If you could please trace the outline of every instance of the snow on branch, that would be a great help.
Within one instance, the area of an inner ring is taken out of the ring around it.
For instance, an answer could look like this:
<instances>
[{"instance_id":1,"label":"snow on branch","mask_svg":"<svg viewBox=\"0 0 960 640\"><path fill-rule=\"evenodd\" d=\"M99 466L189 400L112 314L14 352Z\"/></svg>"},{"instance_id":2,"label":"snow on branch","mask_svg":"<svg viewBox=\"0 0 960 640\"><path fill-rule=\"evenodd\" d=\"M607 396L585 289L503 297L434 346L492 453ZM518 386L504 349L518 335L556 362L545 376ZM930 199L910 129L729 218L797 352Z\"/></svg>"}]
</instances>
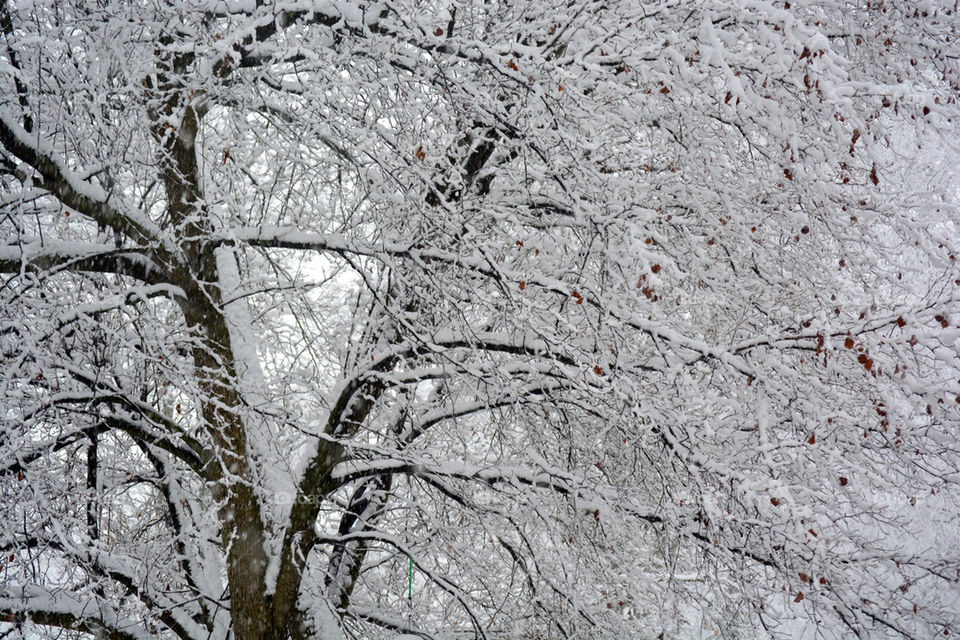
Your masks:
<instances>
[{"instance_id":1,"label":"snow on branch","mask_svg":"<svg viewBox=\"0 0 960 640\"><path fill-rule=\"evenodd\" d=\"M44 272L53 273L64 271L103 273L130 276L150 284L157 284L168 281L165 274L150 258L139 252L126 249L118 249L113 246L104 244L91 244L55 241L39 241L23 244L0 246L0 273ZM178 297L183 297L182 291Z\"/></svg>"},{"instance_id":2,"label":"snow on branch","mask_svg":"<svg viewBox=\"0 0 960 640\"><path fill-rule=\"evenodd\" d=\"M140 244L159 246L162 235L154 223L140 213L132 211L121 211L111 204L109 195L101 187L81 178L69 169L31 135L4 113L0 113L0 144L34 169L41 175L43 188L55 196L65 205L89 217L100 224L122 233Z\"/></svg>"},{"instance_id":3,"label":"snow on branch","mask_svg":"<svg viewBox=\"0 0 960 640\"><path fill-rule=\"evenodd\" d=\"M125 617L104 602L92 599L82 600L70 596L65 591L49 592L38 589L19 589L8 587L0 596L0 614L5 622L18 623L31 622L35 624L105 636L111 640L151 640L155 636L144 628L143 623ZM188 640L200 640L199 636Z\"/></svg>"}]
</instances>

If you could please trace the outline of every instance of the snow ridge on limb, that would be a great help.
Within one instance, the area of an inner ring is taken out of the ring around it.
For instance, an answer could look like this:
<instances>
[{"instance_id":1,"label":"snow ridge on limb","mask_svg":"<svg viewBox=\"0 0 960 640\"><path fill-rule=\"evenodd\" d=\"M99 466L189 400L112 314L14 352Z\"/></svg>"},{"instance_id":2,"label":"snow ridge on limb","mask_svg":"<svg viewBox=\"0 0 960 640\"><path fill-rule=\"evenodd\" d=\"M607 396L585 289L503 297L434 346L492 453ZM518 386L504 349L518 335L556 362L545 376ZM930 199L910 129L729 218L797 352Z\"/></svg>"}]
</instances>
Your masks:
<instances>
[{"instance_id":1,"label":"snow ridge on limb","mask_svg":"<svg viewBox=\"0 0 960 640\"><path fill-rule=\"evenodd\" d=\"M5 114L0 111L0 142L3 146L37 171L42 179L42 186L67 206L88 216L98 223L124 234L142 246L162 249L162 235L156 225L136 211L121 211L111 204L109 195L99 186L82 179L59 162L51 151L35 143L32 136Z\"/></svg>"},{"instance_id":2,"label":"snow ridge on limb","mask_svg":"<svg viewBox=\"0 0 960 640\"><path fill-rule=\"evenodd\" d=\"M32 622L43 625L95 634L104 633L110 638L118 640L147 640L153 637L143 626L141 622L123 617L116 611L100 603L75 599L64 593L54 594L24 591L18 594L8 594L0 597L0 612L6 621L13 623ZM202 636L197 636L189 640L197 640Z\"/></svg>"}]
</instances>

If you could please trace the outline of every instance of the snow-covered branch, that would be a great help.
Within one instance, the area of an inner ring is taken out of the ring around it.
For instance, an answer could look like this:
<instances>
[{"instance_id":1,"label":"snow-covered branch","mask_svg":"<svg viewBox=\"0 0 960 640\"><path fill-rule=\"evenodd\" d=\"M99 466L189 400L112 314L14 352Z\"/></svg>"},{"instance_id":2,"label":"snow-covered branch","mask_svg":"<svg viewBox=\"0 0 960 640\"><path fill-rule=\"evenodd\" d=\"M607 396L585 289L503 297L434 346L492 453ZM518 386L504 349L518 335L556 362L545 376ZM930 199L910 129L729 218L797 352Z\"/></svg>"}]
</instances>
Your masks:
<instances>
[{"instance_id":1,"label":"snow-covered branch","mask_svg":"<svg viewBox=\"0 0 960 640\"><path fill-rule=\"evenodd\" d=\"M71 597L65 593L48 593L36 590L24 590L13 594L9 589L0 595L0 613L6 622L15 623L31 622L35 624L103 636L112 640L147 640L155 636L144 627L142 622L127 618L104 603L91 599L83 600Z\"/></svg>"},{"instance_id":2,"label":"snow-covered branch","mask_svg":"<svg viewBox=\"0 0 960 640\"><path fill-rule=\"evenodd\" d=\"M159 248L161 235L160 231L149 219L137 212L119 210L111 203L109 195L100 187L78 176L55 157L52 152L36 142L35 138L4 113L0 112L0 142L6 149L36 170L42 179L42 186L65 205L89 217L98 223L123 234L141 245Z\"/></svg>"},{"instance_id":3,"label":"snow-covered branch","mask_svg":"<svg viewBox=\"0 0 960 640\"><path fill-rule=\"evenodd\" d=\"M16 274L26 272L36 272L55 273L62 271L105 273L132 277L150 284L159 284L167 281L163 271L147 257L140 253L105 245L38 241L34 243L0 247L0 273Z\"/></svg>"}]
</instances>

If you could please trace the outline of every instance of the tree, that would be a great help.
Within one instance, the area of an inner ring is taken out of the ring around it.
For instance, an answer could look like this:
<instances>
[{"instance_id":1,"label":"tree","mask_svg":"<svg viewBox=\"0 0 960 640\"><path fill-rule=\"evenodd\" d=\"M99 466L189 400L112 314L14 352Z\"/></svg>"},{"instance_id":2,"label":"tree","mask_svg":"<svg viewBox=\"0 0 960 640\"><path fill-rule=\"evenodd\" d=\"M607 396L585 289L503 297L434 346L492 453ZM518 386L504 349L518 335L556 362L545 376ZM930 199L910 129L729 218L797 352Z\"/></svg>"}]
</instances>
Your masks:
<instances>
[{"instance_id":1,"label":"tree","mask_svg":"<svg viewBox=\"0 0 960 640\"><path fill-rule=\"evenodd\" d=\"M951 3L898 1L709 3L481 2L90 2L2 3L0 61L2 397L2 611L8 632L50 636L65 628L102 637L265 640L380 636L626 638L718 631L726 635L796 633L805 624L862 637L931 637L960 627L960 563L955 534L960 496L960 403L958 223L955 158L960 22Z\"/></svg>"}]
</instances>

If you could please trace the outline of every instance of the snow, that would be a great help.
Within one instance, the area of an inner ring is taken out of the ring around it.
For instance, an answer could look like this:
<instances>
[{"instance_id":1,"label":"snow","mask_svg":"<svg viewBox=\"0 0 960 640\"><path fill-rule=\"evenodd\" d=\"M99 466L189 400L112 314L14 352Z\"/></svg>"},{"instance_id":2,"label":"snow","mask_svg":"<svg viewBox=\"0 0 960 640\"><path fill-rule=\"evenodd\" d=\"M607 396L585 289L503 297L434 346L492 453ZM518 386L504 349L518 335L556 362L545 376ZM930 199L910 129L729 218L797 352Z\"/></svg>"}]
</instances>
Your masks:
<instances>
[{"instance_id":1,"label":"snow","mask_svg":"<svg viewBox=\"0 0 960 640\"><path fill-rule=\"evenodd\" d=\"M286 620L277 575L298 575L297 602L315 635L333 638L704 637L831 636L937 635L960 624L955 531L960 496L959 269L952 240L960 235L952 80L960 51L953 16L907 3L718 2L680 7L677 3L462 3L455 6L332 0L234 2L106 3L88 12L64 3L8 3L13 26L0 67L0 132L6 156L0 176L0 431L0 548L4 549L0 609L94 614L141 635L229 640L242 597L267 620ZM100 255L149 270L147 282L86 268ZM196 137L181 131L188 107L203 113ZM198 184L169 171L171 149ZM247 568L265 571L264 580L237 581ZM186 190L187 213L166 200Z\"/></svg>"}]
</instances>

